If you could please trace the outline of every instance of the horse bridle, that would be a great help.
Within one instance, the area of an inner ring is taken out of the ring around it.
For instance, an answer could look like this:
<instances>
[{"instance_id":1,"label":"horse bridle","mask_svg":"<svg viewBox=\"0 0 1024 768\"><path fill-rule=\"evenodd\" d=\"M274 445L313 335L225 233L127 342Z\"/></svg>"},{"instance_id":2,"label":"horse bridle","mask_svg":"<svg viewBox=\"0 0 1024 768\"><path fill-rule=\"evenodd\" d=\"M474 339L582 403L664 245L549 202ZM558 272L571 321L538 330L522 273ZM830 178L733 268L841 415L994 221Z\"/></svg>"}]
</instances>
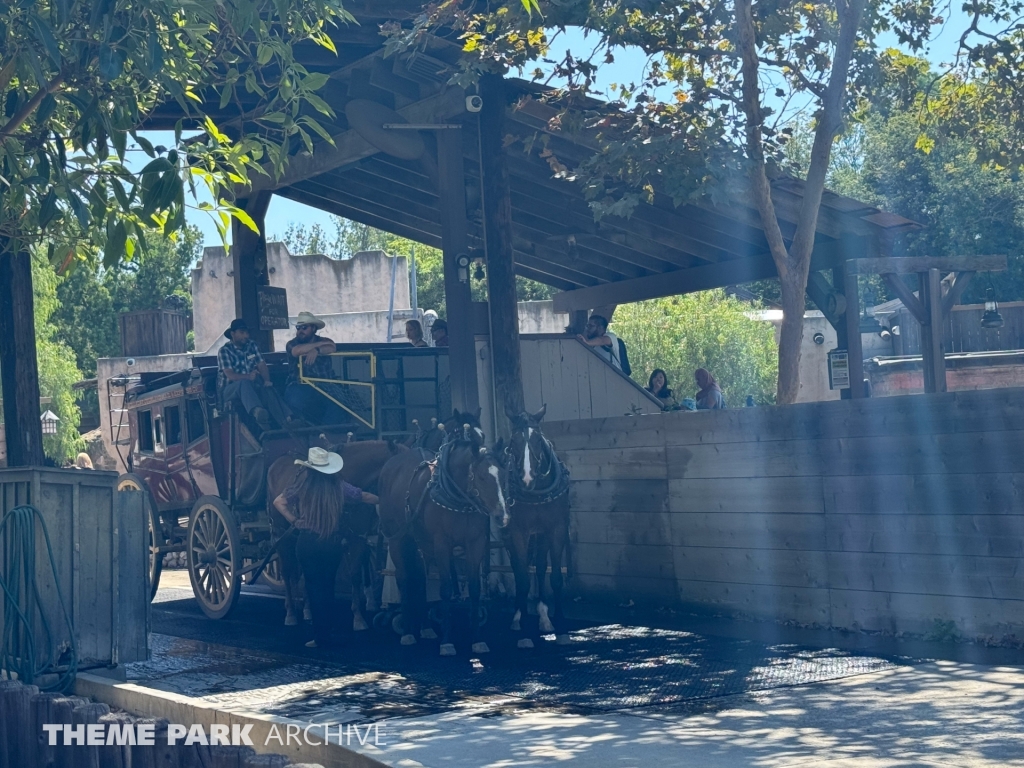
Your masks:
<instances>
[{"instance_id":1,"label":"horse bridle","mask_svg":"<svg viewBox=\"0 0 1024 768\"><path fill-rule=\"evenodd\" d=\"M516 457L511 450L511 440L504 450L506 461L506 493L511 507L518 501L530 504L543 504L551 502L568 492L569 484L569 471L558 457L552 444L538 427L531 427L538 433L542 448L542 461L547 465L545 471L538 474L538 481L533 489L527 488L522 482ZM530 427L516 427L517 431L523 433L526 444L526 451L530 450ZM541 478L551 478L546 485L539 487Z\"/></svg>"}]
</instances>

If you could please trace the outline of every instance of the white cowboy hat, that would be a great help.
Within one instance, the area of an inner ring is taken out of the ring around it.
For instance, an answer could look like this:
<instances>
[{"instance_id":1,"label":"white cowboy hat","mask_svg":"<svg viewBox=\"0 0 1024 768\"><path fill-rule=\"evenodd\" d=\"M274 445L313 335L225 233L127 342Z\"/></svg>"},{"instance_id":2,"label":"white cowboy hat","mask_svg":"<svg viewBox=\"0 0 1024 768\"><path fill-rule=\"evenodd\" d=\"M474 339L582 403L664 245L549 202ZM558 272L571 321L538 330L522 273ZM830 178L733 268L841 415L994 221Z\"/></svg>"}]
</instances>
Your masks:
<instances>
[{"instance_id":1,"label":"white cowboy hat","mask_svg":"<svg viewBox=\"0 0 1024 768\"><path fill-rule=\"evenodd\" d=\"M304 466L325 474L334 474L340 471L343 467L343 459L339 454L331 452L319 447L311 447L308 453L308 460L296 459L294 464Z\"/></svg>"},{"instance_id":2,"label":"white cowboy hat","mask_svg":"<svg viewBox=\"0 0 1024 768\"><path fill-rule=\"evenodd\" d=\"M299 313L296 319L295 325L309 324L314 326L318 329L321 329L325 327L325 322L321 320L309 312L304 311Z\"/></svg>"}]
</instances>

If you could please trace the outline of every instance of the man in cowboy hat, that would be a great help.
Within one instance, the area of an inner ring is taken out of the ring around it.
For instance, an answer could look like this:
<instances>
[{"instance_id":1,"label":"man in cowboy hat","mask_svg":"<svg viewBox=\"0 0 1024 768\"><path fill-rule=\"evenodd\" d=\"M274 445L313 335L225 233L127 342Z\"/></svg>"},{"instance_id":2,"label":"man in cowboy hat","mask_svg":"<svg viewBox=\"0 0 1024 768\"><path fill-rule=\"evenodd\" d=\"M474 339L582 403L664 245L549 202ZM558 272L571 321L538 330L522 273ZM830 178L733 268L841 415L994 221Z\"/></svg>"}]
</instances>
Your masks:
<instances>
[{"instance_id":1,"label":"man in cowboy hat","mask_svg":"<svg viewBox=\"0 0 1024 768\"><path fill-rule=\"evenodd\" d=\"M286 407L281 401L272 384L268 368L257 346L249 337L249 332L245 319L234 319L224 334L229 341L218 351L218 389L223 405L235 399L256 421L263 430L272 429L270 415L283 427L291 419Z\"/></svg>"},{"instance_id":2,"label":"man in cowboy hat","mask_svg":"<svg viewBox=\"0 0 1024 768\"><path fill-rule=\"evenodd\" d=\"M312 424L337 423L341 417L340 409L333 402L300 381L299 362L301 358L303 377L313 379L335 379L330 356L335 350L337 345L330 339L316 333L325 326L325 322L304 310L297 317L295 326L296 336L285 345L288 356L289 375L285 393L285 401L292 410L302 415L304 419Z\"/></svg>"}]
</instances>

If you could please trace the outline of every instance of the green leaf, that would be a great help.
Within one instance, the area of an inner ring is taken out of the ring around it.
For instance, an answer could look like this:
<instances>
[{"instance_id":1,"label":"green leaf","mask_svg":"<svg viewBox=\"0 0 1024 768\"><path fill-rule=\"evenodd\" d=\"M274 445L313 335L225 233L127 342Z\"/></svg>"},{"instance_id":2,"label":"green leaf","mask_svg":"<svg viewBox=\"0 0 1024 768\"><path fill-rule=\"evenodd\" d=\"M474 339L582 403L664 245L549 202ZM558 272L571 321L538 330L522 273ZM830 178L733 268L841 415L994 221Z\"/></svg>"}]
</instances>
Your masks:
<instances>
[{"instance_id":1,"label":"green leaf","mask_svg":"<svg viewBox=\"0 0 1024 768\"><path fill-rule=\"evenodd\" d=\"M144 137L134 132L133 131L132 137L148 156L152 157L156 156L152 143Z\"/></svg>"},{"instance_id":2,"label":"green leaf","mask_svg":"<svg viewBox=\"0 0 1024 768\"><path fill-rule=\"evenodd\" d=\"M915 143L915 148L927 155L931 153L935 146L935 140L923 133L920 133Z\"/></svg>"},{"instance_id":3,"label":"green leaf","mask_svg":"<svg viewBox=\"0 0 1024 768\"><path fill-rule=\"evenodd\" d=\"M166 157L157 157L146 165L140 172L141 175L145 175L151 173L162 173L177 170Z\"/></svg>"},{"instance_id":4,"label":"green leaf","mask_svg":"<svg viewBox=\"0 0 1024 768\"><path fill-rule=\"evenodd\" d=\"M62 66L63 60L59 46L50 29L48 24L43 21L38 15L32 13L32 20L36 29L37 37L43 45L54 68L59 70Z\"/></svg>"},{"instance_id":5,"label":"green leaf","mask_svg":"<svg viewBox=\"0 0 1024 768\"><path fill-rule=\"evenodd\" d=\"M250 229L257 234L259 234L259 229L255 222L247 212L240 208L233 206L226 206L226 210L233 216Z\"/></svg>"},{"instance_id":6,"label":"green leaf","mask_svg":"<svg viewBox=\"0 0 1024 768\"><path fill-rule=\"evenodd\" d=\"M257 63L261 66L268 64L272 57L274 52L271 46L262 43L257 46Z\"/></svg>"},{"instance_id":7,"label":"green leaf","mask_svg":"<svg viewBox=\"0 0 1024 768\"><path fill-rule=\"evenodd\" d=\"M114 266L122 260L126 253L127 232L124 223L119 220L113 227L112 235L108 238L104 248L104 266L109 268Z\"/></svg>"},{"instance_id":8,"label":"green leaf","mask_svg":"<svg viewBox=\"0 0 1024 768\"><path fill-rule=\"evenodd\" d=\"M39 209L38 218L39 226L44 229L53 219L57 211L57 196L55 191L52 187L44 197Z\"/></svg>"},{"instance_id":9,"label":"green leaf","mask_svg":"<svg viewBox=\"0 0 1024 768\"><path fill-rule=\"evenodd\" d=\"M318 90L330 80L329 74L314 72L303 78L302 82L305 87L310 90Z\"/></svg>"}]
</instances>

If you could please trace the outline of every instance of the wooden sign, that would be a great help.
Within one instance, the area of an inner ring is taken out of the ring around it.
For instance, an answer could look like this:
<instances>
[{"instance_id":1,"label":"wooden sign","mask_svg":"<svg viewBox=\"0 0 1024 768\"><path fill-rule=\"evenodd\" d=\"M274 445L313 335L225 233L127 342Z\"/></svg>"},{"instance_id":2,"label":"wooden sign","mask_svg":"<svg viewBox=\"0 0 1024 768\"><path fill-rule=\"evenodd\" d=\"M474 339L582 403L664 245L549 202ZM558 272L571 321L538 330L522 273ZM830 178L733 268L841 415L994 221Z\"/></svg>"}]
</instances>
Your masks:
<instances>
[{"instance_id":1,"label":"wooden sign","mask_svg":"<svg viewBox=\"0 0 1024 768\"><path fill-rule=\"evenodd\" d=\"M259 330L289 329L289 321L286 290L283 288L267 286L259 286L258 294Z\"/></svg>"}]
</instances>

